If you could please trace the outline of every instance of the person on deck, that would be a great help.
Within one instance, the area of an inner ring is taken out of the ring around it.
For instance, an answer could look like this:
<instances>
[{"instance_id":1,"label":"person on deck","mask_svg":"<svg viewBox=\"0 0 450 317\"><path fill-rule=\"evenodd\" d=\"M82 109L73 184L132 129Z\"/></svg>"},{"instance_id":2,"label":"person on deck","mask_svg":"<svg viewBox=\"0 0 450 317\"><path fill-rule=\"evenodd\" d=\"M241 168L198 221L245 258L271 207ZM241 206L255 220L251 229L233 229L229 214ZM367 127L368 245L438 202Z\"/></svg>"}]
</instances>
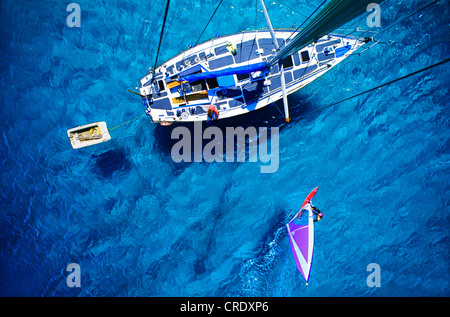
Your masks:
<instances>
[{"instance_id":1,"label":"person on deck","mask_svg":"<svg viewBox=\"0 0 450 317\"><path fill-rule=\"evenodd\" d=\"M215 106L214 105L210 105L207 111L207 121L208 123L212 121L213 120L217 120L219 117L219 113Z\"/></svg>"}]
</instances>

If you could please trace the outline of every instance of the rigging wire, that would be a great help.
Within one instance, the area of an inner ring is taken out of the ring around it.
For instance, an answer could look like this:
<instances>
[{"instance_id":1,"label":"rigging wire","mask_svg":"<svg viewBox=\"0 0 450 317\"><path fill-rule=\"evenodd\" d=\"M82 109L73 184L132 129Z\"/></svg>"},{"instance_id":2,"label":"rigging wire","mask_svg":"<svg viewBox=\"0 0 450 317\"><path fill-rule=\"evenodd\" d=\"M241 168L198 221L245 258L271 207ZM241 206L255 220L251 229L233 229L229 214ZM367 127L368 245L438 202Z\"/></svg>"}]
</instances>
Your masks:
<instances>
[{"instance_id":1,"label":"rigging wire","mask_svg":"<svg viewBox=\"0 0 450 317\"><path fill-rule=\"evenodd\" d=\"M399 23L405 19L422 10L431 5L436 3L440 1L441 0L433 0L427 4L419 8L418 8L406 16L396 21L392 24L382 30L377 32L375 31L369 31L367 30L361 35L358 38L362 37L365 33L370 32L377 33L371 36L372 39L377 35L381 33L395 25ZM381 42L381 38L373 44L366 48L362 51L358 53L353 53L349 56L359 56L366 51L374 46L379 43L382 44L392 44L392 42ZM344 35L344 36L348 36L357 31L359 30L356 28L349 33ZM343 67L341 66L345 64L350 60L348 59L342 63L341 62L338 66ZM364 17L363 15L360 19L356 20L355 24L356 23L359 22ZM328 73L332 72L337 68L335 67L330 71L328 71ZM379 6L382 6L388 2L386 1Z\"/></svg>"},{"instance_id":2,"label":"rigging wire","mask_svg":"<svg viewBox=\"0 0 450 317\"><path fill-rule=\"evenodd\" d=\"M368 17L364 14L362 14L361 17L355 20L354 20L352 24L355 25L359 22L364 18L366 18ZM357 28L356 28L349 33L344 35L346 37L354 33L354 32L361 31ZM389 1L383 1L380 5L379 4L380 8L387 4L388 2ZM363 30L364 31L366 31L363 34L358 37L358 38L363 36L366 33L371 32L373 31ZM373 32L375 32L374 30Z\"/></svg>"},{"instance_id":3,"label":"rigging wire","mask_svg":"<svg viewBox=\"0 0 450 317\"><path fill-rule=\"evenodd\" d=\"M446 63L450 61L450 58L449 58L442 61L427 67L414 72L391 81L375 87L365 91L339 101L324 107L318 109L308 113L303 116L306 116L320 111L337 105L341 103L362 95L383 87L404 79L428 70L430 69ZM434 0L419 8L418 8L409 14L398 20L382 30L376 33L372 38L399 23L418 12L440 1L441 0ZM374 45L381 41L379 39ZM349 35L357 30L349 33ZM355 55L354 53L350 56ZM369 48L373 46L372 44ZM359 56L362 52L358 54ZM385 4L386 2L382 3Z\"/></svg>"},{"instance_id":4,"label":"rigging wire","mask_svg":"<svg viewBox=\"0 0 450 317\"><path fill-rule=\"evenodd\" d=\"M312 17L317 11L319 8L323 6L323 4L328 0L324 0L314 11L315 12L312 12L298 28L293 32L291 34L282 44L283 45L285 45L287 42L292 36L294 34ZM280 48L281 50L281 47Z\"/></svg>"},{"instance_id":5,"label":"rigging wire","mask_svg":"<svg viewBox=\"0 0 450 317\"><path fill-rule=\"evenodd\" d=\"M412 12L388 26L377 32L373 35L371 37L373 38L378 35L387 30L406 19L407 18L432 5L440 1L441 0L433 0L423 6L418 8ZM364 18L364 14L363 16L354 22L354 24L355 24L360 21ZM348 36L357 31L357 29L356 29L351 32L347 34L344 35ZM380 6L380 7L388 3L385 0ZM364 34L368 32L366 30L366 32Z\"/></svg>"},{"instance_id":6,"label":"rigging wire","mask_svg":"<svg viewBox=\"0 0 450 317\"><path fill-rule=\"evenodd\" d=\"M161 32L158 47L157 51L154 65L153 70L157 69L156 68L157 63L160 49L161 44L165 27L166 19L167 18L170 1L171 0L167 0L166 5L164 17Z\"/></svg>"},{"instance_id":7,"label":"rigging wire","mask_svg":"<svg viewBox=\"0 0 450 317\"><path fill-rule=\"evenodd\" d=\"M201 33L194 46L195 47L197 45L201 38L203 34L209 25L211 21L215 15L220 6L223 1L224 0L221 0L213 13L206 25Z\"/></svg>"},{"instance_id":8,"label":"rigging wire","mask_svg":"<svg viewBox=\"0 0 450 317\"><path fill-rule=\"evenodd\" d=\"M255 0L255 14L254 27L255 31L257 29L258 13L258 0Z\"/></svg>"},{"instance_id":9,"label":"rigging wire","mask_svg":"<svg viewBox=\"0 0 450 317\"><path fill-rule=\"evenodd\" d=\"M374 36L376 36L390 28L395 25L401 22L405 19L424 9L429 6L434 4L440 1L441 0L434 0L415 10L409 14L398 20L392 24L380 31L375 34Z\"/></svg>"},{"instance_id":10,"label":"rigging wire","mask_svg":"<svg viewBox=\"0 0 450 317\"><path fill-rule=\"evenodd\" d=\"M433 68L444 64L450 61L450 58L447 58L447 59L424 68L414 72L401 77L395 79L386 83L382 84L367 90L339 101L318 109L310 112L302 116L307 116L312 114L323 110L337 105L341 103L370 92L399 81L415 75L423 72Z\"/></svg>"}]
</instances>

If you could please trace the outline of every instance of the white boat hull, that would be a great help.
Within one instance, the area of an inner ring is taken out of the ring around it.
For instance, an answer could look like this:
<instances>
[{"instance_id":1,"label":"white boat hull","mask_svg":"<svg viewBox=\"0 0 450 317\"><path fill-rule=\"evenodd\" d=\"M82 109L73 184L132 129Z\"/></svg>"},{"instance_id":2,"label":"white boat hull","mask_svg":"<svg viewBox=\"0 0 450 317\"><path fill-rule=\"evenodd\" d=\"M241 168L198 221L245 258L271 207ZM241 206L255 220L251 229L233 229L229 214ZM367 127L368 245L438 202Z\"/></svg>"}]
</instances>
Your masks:
<instances>
[{"instance_id":1,"label":"white boat hull","mask_svg":"<svg viewBox=\"0 0 450 317\"><path fill-rule=\"evenodd\" d=\"M164 123L204 121L208 119L206 112L209 105L214 105L219 112L219 120L251 112L276 102L282 98L282 93L278 66L265 71L252 73L244 79L238 75L231 75L219 77L212 83L207 80L203 83L180 83L177 79L190 72L196 73L218 71L232 67L238 67L268 61L275 53L269 31L252 31L239 33L213 39L181 53L163 64L140 80L140 93L147 108L147 113L154 122ZM291 94L307 85L341 62L364 44L364 40L353 37L347 37L334 34L325 36L302 50L291 55L284 68L287 94ZM280 30L275 32L277 40L281 45L297 34L288 30ZM237 47L236 56L224 48L230 43ZM226 92L231 92L232 96L226 96Z\"/></svg>"}]
</instances>

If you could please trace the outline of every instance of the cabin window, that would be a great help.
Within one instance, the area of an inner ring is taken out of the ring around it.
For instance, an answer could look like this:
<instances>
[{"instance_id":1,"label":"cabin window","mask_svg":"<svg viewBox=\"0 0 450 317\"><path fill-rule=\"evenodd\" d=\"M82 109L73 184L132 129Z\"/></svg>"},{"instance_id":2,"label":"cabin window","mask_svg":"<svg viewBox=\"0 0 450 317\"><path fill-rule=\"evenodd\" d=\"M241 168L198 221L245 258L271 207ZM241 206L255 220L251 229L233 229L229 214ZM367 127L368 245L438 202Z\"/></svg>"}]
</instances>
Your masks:
<instances>
[{"instance_id":1,"label":"cabin window","mask_svg":"<svg viewBox=\"0 0 450 317\"><path fill-rule=\"evenodd\" d=\"M197 81L190 83L192 92L194 92L206 90L206 84L205 80L202 79Z\"/></svg>"},{"instance_id":2,"label":"cabin window","mask_svg":"<svg viewBox=\"0 0 450 317\"><path fill-rule=\"evenodd\" d=\"M165 88L163 80L159 80L158 83L159 90L161 91L165 90Z\"/></svg>"},{"instance_id":3,"label":"cabin window","mask_svg":"<svg viewBox=\"0 0 450 317\"><path fill-rule=\"evenodd\" d=\"M237 75L237 80L240 81L242 81L250 78L250 74L248 73L246 74L237 74L236 77Z\"/></svg>"},{"instance_id":4,"label":"cabin window","mask_svg":"<svg viewBox=\"0 0 450 317\"><path fill-rule=\"evenodd\" d=\"M283 60L283 68L286 69L292 67L293 67L293 60L291 55L289 56L284 59Z\"/></svg>"},{"instance_id":5,"label":"cabin window","mask_svg":"<svg viewBox=\"0 0 450 317\"><path fill-rule=\"evenodd\" d=\"M207 85L209 89L213 89L219 87L218 83L217 78L208 78L207 80L206 78Z\"/></svg>"},{"instance_id":6,"label":"cabin window","mask_svg":"<svg viewBox=\"0 0 450 317\"><path fill-rule=\"evenodd\" d=\"M308 62L310 60L309 53L308 51L303 51L302 50L301 55L302 62Z\"/></svg>"}]
</instances>

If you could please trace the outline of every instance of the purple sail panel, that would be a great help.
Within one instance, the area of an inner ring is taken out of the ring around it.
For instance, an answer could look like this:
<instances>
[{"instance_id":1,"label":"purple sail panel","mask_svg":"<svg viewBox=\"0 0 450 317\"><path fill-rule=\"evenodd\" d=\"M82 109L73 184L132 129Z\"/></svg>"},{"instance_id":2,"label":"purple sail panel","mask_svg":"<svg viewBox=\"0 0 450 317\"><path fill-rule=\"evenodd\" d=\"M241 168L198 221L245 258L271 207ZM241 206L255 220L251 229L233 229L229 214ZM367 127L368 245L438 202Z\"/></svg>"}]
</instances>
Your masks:
<instances>
[{"instance_id":1,"label":"purple sail panel","mask_svg":"<svg viewBox=\"0 0 450 317\"><path fill-rule=\"evenodd\" d=\"M308 205L287 224L287 229L292 252L293 253L297 268L298 268L304 278L308 282L311 265L314 241L314 228L312 220L312 214L310 206Z\"/></svg>"}]
</instances>

